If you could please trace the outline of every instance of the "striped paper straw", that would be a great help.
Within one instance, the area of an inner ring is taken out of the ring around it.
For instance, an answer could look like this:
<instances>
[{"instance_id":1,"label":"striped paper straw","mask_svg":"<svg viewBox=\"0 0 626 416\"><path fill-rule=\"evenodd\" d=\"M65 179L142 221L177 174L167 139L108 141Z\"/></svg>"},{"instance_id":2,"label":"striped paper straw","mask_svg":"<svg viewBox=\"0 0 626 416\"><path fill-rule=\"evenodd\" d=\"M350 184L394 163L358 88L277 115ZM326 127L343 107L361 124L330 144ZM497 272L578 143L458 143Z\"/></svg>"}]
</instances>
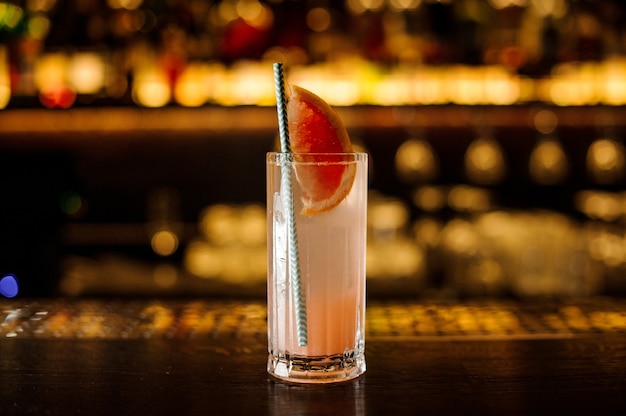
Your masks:
<instances>
[{"instance_id":1,"label":"striped paper straw","mask_svg":"<svg viewBox=\"0 0 626 416\"><path fill-rule=\"evenodd\" d=\"M287 208L288 237L289 271L295 308L298 345L302 347L308 345L306 301L302 287L299 262L298 244L293 196L291 165L293 159L289 139L283 69L282 63L275 63L273 67L276 92L279 131L282 155L281 156L281 194L286 192Z\"/></svg>"}]
</instances>

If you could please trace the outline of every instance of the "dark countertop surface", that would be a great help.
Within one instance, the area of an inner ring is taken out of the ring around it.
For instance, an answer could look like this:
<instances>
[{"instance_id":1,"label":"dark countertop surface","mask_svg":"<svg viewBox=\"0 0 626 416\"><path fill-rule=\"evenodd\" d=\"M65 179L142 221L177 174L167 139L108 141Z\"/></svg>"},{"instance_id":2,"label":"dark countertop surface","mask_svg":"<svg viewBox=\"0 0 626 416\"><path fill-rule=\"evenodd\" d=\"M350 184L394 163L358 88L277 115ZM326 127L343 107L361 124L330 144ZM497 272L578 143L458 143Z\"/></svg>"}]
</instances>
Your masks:
<instances>
[{"instance_id":1,"label":"dark countertop surface","mask_svg":"<svg viewBox=\"0 0 626 416\"><path fill-rule=\"evenodd\" d=\"M47 300L3 300L0 316L0 415L149 414L360 415L545 414L626 415L626 300L605 299L562 303L475 302L471 303L371 302L368 306L366 345L367 373L352 382L324 386L294 385L274 380L266 374L265 304L261 301L185 300Z\"/></svg>"}]
</instances>

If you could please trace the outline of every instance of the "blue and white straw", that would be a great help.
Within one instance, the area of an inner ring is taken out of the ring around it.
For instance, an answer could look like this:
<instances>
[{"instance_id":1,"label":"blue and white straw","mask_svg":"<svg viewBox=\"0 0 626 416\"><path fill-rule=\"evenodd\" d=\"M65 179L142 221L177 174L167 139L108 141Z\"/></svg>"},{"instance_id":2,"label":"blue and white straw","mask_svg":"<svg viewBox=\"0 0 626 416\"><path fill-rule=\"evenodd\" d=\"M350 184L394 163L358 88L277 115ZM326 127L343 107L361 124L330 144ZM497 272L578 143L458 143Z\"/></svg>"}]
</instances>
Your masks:
<instances>
[{"instance_id":1,"label":"blue and white straw","mask_svg":"<svg viewBox=\"0 0 626 416\"><path fill-rule=\"evenodd\" d=\"M276 92L279 132L281 148L281 188L281 194L286 193L287 208L289 271L295 308L298 345L302 347L308 345L306 299L302 288L299 261L298 244L293 196L291 163L293 160L289 138L287 116L283 69L282 63L275 63L273 67Z\"/></svg>"}]
</instances>

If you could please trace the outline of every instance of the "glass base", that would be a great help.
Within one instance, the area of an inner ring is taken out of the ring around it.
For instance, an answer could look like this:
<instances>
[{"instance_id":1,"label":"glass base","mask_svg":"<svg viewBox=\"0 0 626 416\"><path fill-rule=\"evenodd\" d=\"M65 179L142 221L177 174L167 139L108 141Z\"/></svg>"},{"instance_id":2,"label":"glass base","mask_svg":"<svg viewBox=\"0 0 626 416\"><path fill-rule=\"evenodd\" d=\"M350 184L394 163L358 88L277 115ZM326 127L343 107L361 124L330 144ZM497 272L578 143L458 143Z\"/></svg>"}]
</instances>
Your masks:
<instances>
[{"instance_id":1,"label":"glass base","mask_svg":"<svg viewBox=\"0 0 626 416\"><path fill-rule=\"evenodd\" d=\"M277 356L269 354L267 365L267 370L270 375L282 380L297 383L328 383L348 381L361 375L366 371L366 367L364 354L342 354L331 356L318 356L312 357L294 356L282 354Z\"/></svg>"}]
</instances>

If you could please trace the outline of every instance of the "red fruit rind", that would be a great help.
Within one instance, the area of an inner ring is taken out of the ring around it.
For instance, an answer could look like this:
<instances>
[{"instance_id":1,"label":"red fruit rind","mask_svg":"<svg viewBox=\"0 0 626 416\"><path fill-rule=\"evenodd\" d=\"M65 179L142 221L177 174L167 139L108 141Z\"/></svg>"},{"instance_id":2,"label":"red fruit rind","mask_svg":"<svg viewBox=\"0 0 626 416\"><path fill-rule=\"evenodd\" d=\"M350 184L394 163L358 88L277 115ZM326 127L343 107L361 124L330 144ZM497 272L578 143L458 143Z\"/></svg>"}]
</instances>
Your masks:
<instances>
[{"instance_id":1,"label":"red fruit rind","mask_svg":"<svg viewBox=\"0 0 626 416\"><path fill-rule=\"evenodd\" d=\"M310 164L299 165L296 171L296 177L301 186L303 194L302 199L303 204L302 215L316 215L327 211L333 208L343 201L350 191L355 178L356 166L338 154L352 152L352 146L346 130L341 120L332 107L319 97L307 90L297 86L289 86L287 106L287 115L291 149L294 154L310 154L307 158Z\"/></svg>"}]
</instances>

